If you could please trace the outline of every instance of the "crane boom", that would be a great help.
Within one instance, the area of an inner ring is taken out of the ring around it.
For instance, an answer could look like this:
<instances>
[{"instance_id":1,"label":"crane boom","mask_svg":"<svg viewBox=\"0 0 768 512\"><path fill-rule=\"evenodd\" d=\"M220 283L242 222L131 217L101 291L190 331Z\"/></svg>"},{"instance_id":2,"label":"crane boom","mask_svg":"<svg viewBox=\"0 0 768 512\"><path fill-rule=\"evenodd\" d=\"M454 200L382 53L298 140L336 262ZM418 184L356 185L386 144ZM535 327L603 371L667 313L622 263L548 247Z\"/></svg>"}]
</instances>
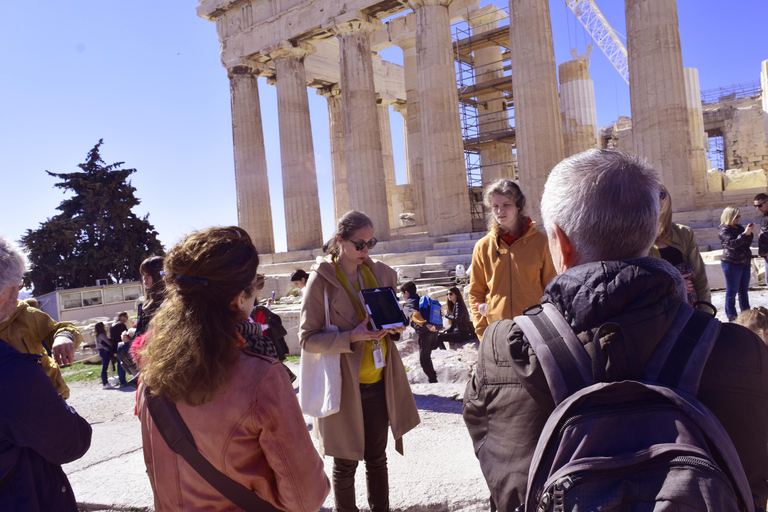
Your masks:
<instances>
[{"instance_id":1,"label":"crane boom","mask_svg":"<svg viewBox=\"0 0 768 512\"><path fill-rule=\"evenodd\" d=\"M565 0L566 5L571 9L588 32L626 82L629 83L629 78L627 54L627 50L615 32L605 18L593 0Z\"/></svg>"}]
</instances>

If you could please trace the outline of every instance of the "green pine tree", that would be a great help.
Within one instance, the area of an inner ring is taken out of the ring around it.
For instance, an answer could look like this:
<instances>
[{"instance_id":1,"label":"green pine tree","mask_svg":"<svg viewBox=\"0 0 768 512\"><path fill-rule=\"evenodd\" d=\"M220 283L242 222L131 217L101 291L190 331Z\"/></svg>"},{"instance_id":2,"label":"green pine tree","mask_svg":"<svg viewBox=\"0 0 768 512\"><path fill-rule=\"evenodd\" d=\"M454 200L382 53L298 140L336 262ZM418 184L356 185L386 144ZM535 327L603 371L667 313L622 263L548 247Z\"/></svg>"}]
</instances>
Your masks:
<instances>
[{"instance_id":1,"label":"green pine tree","mask_svg":"<svg viewBox=\"0 0 768 512\"><path fill-rule=\"evenodd\" d=\"M57 208L61 213L44 221L37 230L28 230L20 241L28 249L33 269L25 278L25 284L33 287L35 295L45 294L59 287L67 289L96 285L96 280L105 278L119 282L139 279L139 266L147 256L163 254L163 247L157 237L158 233L148 221L148 215L142 218L135 215L131 209L141 203L135 195L136 190L127 179L137 169L121 169L124 161L106 165L99 154L102 138L87 155L86 162L78 165L81 170L71 173L46 173L61 180L55 187L74 192L73 196L63 201Z\"/></svg>"}]
</instances>

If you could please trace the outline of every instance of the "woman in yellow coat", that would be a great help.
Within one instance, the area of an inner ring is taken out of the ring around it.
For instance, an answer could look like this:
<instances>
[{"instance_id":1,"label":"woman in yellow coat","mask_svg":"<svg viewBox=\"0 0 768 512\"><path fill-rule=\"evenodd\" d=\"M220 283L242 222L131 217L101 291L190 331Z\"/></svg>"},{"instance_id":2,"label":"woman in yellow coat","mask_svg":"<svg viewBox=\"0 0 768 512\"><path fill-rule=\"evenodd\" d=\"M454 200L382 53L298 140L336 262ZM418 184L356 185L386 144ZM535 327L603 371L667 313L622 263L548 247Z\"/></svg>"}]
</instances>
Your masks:
<instances>
[{"instance_id":1,"label":"woman in yellow coat","mask_svg":"<svg viewBox=\"0 0 768 512\"><path fill-rule=\"evenodd\" d=\"M491 209L492 215L489 220L489 233L477 242L474 248L471 266L469 291L470 309L476 332L480 338L488 325L496 320L509 319L521 314L526 308L539 303L545 287L556 274L549 249L546 235L539 231L532 220L524 214L525 198L517 184L511 180L499 179L488 185L485 190L483 196L485 206Z\"/></svg>"}]
</instances>

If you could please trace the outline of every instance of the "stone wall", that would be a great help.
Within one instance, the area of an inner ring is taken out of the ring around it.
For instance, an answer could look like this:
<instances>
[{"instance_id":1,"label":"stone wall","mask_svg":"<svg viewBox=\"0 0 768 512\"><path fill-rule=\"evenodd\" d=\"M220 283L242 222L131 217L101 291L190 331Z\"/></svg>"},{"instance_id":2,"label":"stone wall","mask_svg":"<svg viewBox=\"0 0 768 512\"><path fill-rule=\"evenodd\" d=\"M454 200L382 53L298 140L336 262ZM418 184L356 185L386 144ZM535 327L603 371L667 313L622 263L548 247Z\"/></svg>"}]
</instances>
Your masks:
<instances>
[{"instance_id":1,"label":"stone wall","mask_svg":"<svg viewBox=\"0 0 768 512\"><path fill-rule=\"evenodd\" d=\"M722 133L724 149L724 164L726 169L739 169L743 171L768 170L768 139L760 95L752 97L730 100L704 105L703 110L704 129L710 134L716 132Z\"/></svg>"}]
</instances>

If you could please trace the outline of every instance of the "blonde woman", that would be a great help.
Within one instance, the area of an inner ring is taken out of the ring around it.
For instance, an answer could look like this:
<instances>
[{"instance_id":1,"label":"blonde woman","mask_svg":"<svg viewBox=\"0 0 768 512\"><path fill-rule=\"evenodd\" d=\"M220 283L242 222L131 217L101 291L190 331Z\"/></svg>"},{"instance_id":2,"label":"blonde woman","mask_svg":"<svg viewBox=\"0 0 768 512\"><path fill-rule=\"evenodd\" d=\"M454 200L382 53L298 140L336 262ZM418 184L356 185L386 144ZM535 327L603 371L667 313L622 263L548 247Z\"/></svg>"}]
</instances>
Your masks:
<instances>
[{"instance_id":1,"label":"blonde woman","mask_svg":"<svg viewBox=\"0 0 768 512\"><path fill-rule=\"evenodd\" d=\"M682 272L689 295L697 297L694 302L700 301L711 303L711 292L709 287L704 263L700 254L693 230L687 226L672 222L672 213L671 198L666 187L660 185L659 190L660 212L658 235L653 246L649 252L649 256L660 258L665 260L680 270L684 266L688 267L686 272Z\"/></svg>"},{"instance_id":2,"label":"blonde woman","mask_svg":"<svg viewBox=\"0 0 768 512\"><path fill-rule=\"evenodd\" d=\"M754 223L749 223L745 229L739 222L741 218L740 209L734 206L727 206L721 216L721 222L718 232L723 248L721 259L721 266L726 281L725 312L729 321L734 321L737 317L735 305L736 294L738 294L740 311L744 312L750 309L748 293L748 288L751 275L751 251L750 246L753 240L753 233Z\"/></svg>"},{"instance_id":3,"label":"blonde woman","mask_svg":"<svg viewBox=\"0 0 768 512\"><path fill-rule=\"evenodd\" d=\"M549 249L546 235L538 230L534 222L524 214L525 198L518 185L510 180L500 179L488 185L483 194L484 204L492 213L489 219L489 233L478 241L474 248L471 266L469 292L470 310L476 334L480 337L491 322L502 319L511 319L520 314L528 307L538 304L546 286L556 274Z\"/></svg>"}]
</instances>

